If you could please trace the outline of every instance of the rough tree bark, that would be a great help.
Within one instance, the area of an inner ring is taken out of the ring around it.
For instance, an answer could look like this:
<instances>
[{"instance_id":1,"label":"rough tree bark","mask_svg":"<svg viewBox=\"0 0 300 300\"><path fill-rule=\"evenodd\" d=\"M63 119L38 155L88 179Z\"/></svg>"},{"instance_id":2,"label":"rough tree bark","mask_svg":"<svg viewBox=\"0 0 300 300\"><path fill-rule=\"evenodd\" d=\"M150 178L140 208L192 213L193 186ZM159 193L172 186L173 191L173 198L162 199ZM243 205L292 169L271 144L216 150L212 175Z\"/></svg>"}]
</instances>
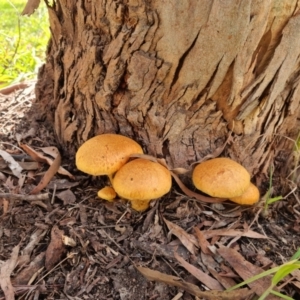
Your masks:
<instances>
[{"instance_id":1,"label":"rough tree bark","mask_svg":"<svg viewBox=\"0 0 300 300\"><path fill-rule=\"evenodd\" d=\"M116 132L133 138L142 144L149 154L166 157L172 167L184 167L221 147L232 130L233 142L227 145L224 154L244 164L252 174L262 170L266 171L270 163L281 151L290 150L293 144L283 136L295 138L299 130L300 106L300 1L292 0L227 0L151 0L118 0L55 0L52 5L48 4L51 38L47 52L47 61L40 71L36 89L37 101L35 109L54 125L59 143L72 154L82 142L97 134L108 132Z\"/></svg>"}]
</instances>

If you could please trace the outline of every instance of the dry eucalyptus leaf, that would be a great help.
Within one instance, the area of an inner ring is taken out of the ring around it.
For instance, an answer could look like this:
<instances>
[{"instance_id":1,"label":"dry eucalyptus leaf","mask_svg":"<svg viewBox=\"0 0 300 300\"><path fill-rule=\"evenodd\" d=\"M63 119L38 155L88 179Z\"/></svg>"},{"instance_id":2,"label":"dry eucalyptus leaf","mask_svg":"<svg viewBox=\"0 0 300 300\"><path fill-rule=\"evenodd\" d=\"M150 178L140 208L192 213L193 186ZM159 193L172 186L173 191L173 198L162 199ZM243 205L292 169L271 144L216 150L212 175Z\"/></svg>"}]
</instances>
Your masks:
<instances>
[{"instance_id":1,"label":"dry eucalyptus leaf","mask_svg":"<svg viewBox=\"0 0 300 300\"><path fill-rule=\"evenodd\" d=\"M38 149L42 150L44 153L49 155L53 157L54 158L56 157L59 152L57 148L52 146L53 147L49 146L51 147L39 147Z\"/></svg>"},{"instance_id":2,"label":"dry eucalyptus leaf","mask_svg":"<svg viewBox=\"0 0 300 300\"><path fill-rule=\"evenodd\" d=\"M42 189L46 187L58 170L60 166L61 162L61 157L59 153L58 154L54 160L54 161L46 172L43 177L39 183L30 193L31 194L35 194L39 193Z\"/></svg>"},{"instance_id":3,"label":"dry eucalyptus leaf","mask_svg":"<svg viewBox=\"0 0 300 300\"><path fill-rule=\"evenodd\" d=\"M247 230L243 231L234 229L229 229L225 228L223 229L209 230L203 231L203 234L207 240L208 239L211 238L215 236L230 236L234 237L241 236L250 238L263 239L268 239L268 237L264 235L258 233L251 230Z\"/></svg>"},{"instance_id":4,"label":"dry eucalyptus leaf","mask_svg":"<svg viewBox=\"0 0 300 300\"><path fill-rule=\"evenodd\" d=\"M220 283L216 280L210 276L194 266L185 261L182 257L175 252L174 251L174 256L177 261L191 274L196 278L210 289L213 290L217 290L221 291L224 290L224 289Z\"/></svg>"},{"instance_id":5,"label":"dry eucalyptus leaf","mask_svg":"<svg viewBox=\"0 0 300 300\"><path fill-rule=\"evenodd\" d=\"M198 244L194 236L189 234L182 229L182 228L175 224L169 221L164 218L164 220L168 228L172 234L176 236L187 249L194 255L195 255L195 246L199 247L198 246Z\"/></svg>"},{"instance_id":6,"label":"dry eucalyptus leaf","mask_svg":"<svg viewBox=\"0 0 300 300\"><path fill-rule=\"evenodd\" d=\"M207 255L211 254L211 252L208 247L211 245L209 243L202 232L198 227L194 227L195 234L198 240L199 245L203 253L207 254Z\"/></svg>"},{"instance_id":7,"label":"dry eucalyptus leaf","mask_svg":"<svg viewBox=\"0 0 300 300\"><path fill-rule=\"evenodd\" d=\"M0 150L0 154L5 161L8 165L8 166L14 175L15 176L19 178L21 177L22 167L16 162L12 156L3 150Z\"/></svg>"},{"instance_id":8,"label":"dry eucalyptus leaf","mask_svg":"<svg viewBox=\"0 0 300 300\"><path fill-rule=\"evenodd\" d=\"M246 261L244 257L237 251L231 248L228 248L222 245L219 245L218 253L225 259L242 279L246 280L250 278L263 272L263 269L250 263L250 262ZM260 297L271 285L271 276L267 276L248 284L255 293ZM267 299L274 300L279 298L270 294Z\"/></svg>"},{"instance_id":9,"label":"dry eucalyptus leaf","mask_svg":"<svg viewBox=\"0 0 300 300\"><path fill-rule=\"evenodd\" d=\"M36 170L40 167L39 166L38 162L20 162L19 160L18 164L25 170Z\"/></svg>"},{"instance_id":10,"label":"dry eucalyptus leaf","mask_svg":"<svg viewBox=\"0 0 300 300\"><path fill-rule=\"evenodd\" d=\"M5 299L7 299L11 300L15 299L14 293L14 289L11 282L10 277L17 263L19 250L19 245L18 245L14 247L12 251L11 258L6 261L1 263L0 268L0 284L1 288L5 295Z\"/></svg>"},{"instance_id":11,"label":"dry eucalyptus leaf","mask_svg":"<svg viewBox=\"0 0 300 300\"><path fill-rule=\"evenodd\" d=\"M158 271L155 271L148 268L138 266L135 268L149 280L160 282L164 283L168 285L175 286L181 288L189 293L202 299L213 300L238 300L245 299L253 294L253 292L245 288L228 292L229 291L201 291L198 286L185 281L177 277L165 274Z\"/></svg>"},{"instance_id":12,"label":"dry eucalyptus leaf","mask_svg":"<svg viewBox=\"0 0 300 300\"><path fill-rule=\"evenodd\" d=\"M53 179L48 185L48 189L53 190L53 189L60 190L70 189L71 188L79 185L79 182L71 182L66 179Z\"/></svg>"},{"instance_id":13,"label":"dry eucalyptus leaf","mask_svg":"<svg viewBox=\"0 0 300 300\"><path fill-rule=\"evenodd\" d=\"M72 191L70 190L66 190L61 192L56 194L56 195L59 199L63 201L64 205L67 205L75 202L76 201L76 197Z\"/></svg>"},{"instance_id":14,"label":"dry eucalyptus leaf","mask_svg":"<svg viewBox=\"0 0 300 300\"><path fill-rule=\"evenodd\" d=\"M41 162L46 163L50 165L53 163L53 160L46 156L36 151L28 145L20 143L19 145L27 154L31 156L31 158L38 162ZM61 166L60 166L58 170L58 173L64 175L65 175L74 180L75 180L75 177L69 172ZM57 148L55 147L48 147L51 148Z\"/></svg>"}]
</instances>

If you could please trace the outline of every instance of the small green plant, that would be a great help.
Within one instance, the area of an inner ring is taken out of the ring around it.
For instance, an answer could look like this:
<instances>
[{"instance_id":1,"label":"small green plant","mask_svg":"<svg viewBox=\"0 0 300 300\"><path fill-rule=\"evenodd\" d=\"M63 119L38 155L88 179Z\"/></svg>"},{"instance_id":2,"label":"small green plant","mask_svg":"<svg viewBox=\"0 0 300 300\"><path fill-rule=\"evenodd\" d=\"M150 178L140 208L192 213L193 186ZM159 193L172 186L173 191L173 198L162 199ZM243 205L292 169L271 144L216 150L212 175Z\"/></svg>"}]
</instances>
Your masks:
<instances>
[{"instance_id":1,"label":"small green plant","mask_svg":"<svg viewBox=\"0 0 300 300\"><path fill-rule=\"evenodd\" d=\"M274 274L271 280L271 283L267 290L260 296L258 300L263 300L270 294L276 295L277 296L283 299L289 300L293 300L294 299L275 290L275 289L279 282L283 280L286 276L290 275L294 270L299 269L300 269L300 263L299 259L300 255L300 247L298 250L289 261L285 263L280 266L275 267L271 269L254 276L242 282L241 283L230 288L227 290L230 291L236 289L253 282L259 279L269 275Z\"/></svg>"},{"instance_id":2,"label":"small green plant","mask_svg":"<svg viewBox=\"0 0 300 300\"><path fill-rule=\"evenodd\" d=\"M264 200L264 208L262 212L263 217L264 216L267 216L268 214L269 205L276 202L281 200L285 198L282 196L270 197L272 196L273 188L273 167L271 164L270 169L269 186L267 193L265 194L263 198Z\"/></svg>"},{"instance_id":3,"label":"small green plant","mask_svg":"<svg viewBox=\"0 0 300 300\"><path fill-rule=\"evenodd\" d=\"M48 27L49 27L47 12L47 8L42 1L40 7L30 17L26 16L21 16L21 13L26 4L26 0L5 0L0 2L0 17L1 21L0 36L0 87L3 87L15 82L18 82L36 77L37 69L41 64L45 57L46 46L50 35Z\"/></svg>"},{"instance_id":4,"label":"small green plant","mask_svg":"<svg viewBox=\"0 0 300 300\"><path fill-rule=\"evenodd\" d=\"M292 182L296 183L297 179L297 171L300 166L300 132L299 132L294 144L293 155L293 167L294 167L292 171L289 175L288 177L291 176L291 178Z\"/></svg>"}]
</instances>

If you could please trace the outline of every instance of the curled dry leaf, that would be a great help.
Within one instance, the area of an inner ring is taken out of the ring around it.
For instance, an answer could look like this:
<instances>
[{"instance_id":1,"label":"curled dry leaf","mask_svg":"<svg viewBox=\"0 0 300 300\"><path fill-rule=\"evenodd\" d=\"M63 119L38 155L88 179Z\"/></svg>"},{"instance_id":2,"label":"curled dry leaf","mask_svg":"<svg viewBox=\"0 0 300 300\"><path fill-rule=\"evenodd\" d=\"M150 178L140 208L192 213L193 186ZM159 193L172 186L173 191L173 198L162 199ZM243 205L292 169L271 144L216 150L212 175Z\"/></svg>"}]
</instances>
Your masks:
<instances>
[{"instance_id":1,"label":"curled dry leaf","mask_svg":"<svg viewBox=\"0 0 300 300\"><path fill-rule=\"evenodd\" d=\"M37 186L32 190L30 194L35 194L39 193L42 189L46 187L47 185L57 172L60 166L61 162L61 157L59 152L54 160L54 161L50 166Z\"/></svg>"},{"instance_id":2,"label":"curled dry leaf","mask_svg":"<svg viewBox=\"0 0 300 300\"><path fill-rule=\"evenodd\" d=\"M45 267L47 271L51 270L61 259L62 257L66 252L66 248L63 242L62 238L64 234L65 233L56 226L53 226L52 230L51 231L51 240L46 251L45 263Z\"/></svg>"},{"instance_id":3,"label":"curled dry leaf","mask_svg":"<svg viewBox=\"0 0 300 300\"><path fill-rule=\"evenodd\" d=\"M29 146L25 144L20 143L19 145L27 154L31 156L31 158L38 162L46 163L50 165L53 163L53 160L48 157L43 155L35 150ZM75 180L75 177L69 172L61 166L60 166L58 170L58 172L59 174L67 176L72 179ZM48 148L57 149L56 147L46 147ZM57 152L58 153L59 153L58 149Z\"/></svg>"},{"instance_id":4,"label":"curled dry leaf","mask_svg":"<svg viewBox=\"0 0 300 300\"><path fill-rule=\"evenodd\" d=\"M12 156L5 151L4 150L0 150L0 154L5 161L8 165L8 166L14 175L15 176L19 178L21 177L22 167L16 162Z\"/></svg>"},{"instance_id":5,"label":"curled dry leaf","mask_svg":"<svg viewBox=\"0 0 300 300\"><path fill-rule=\"evenodd\" d=\"M201 291L198 286L185 281L177 277L165 274L158 271L152 270L148 268L138 266L135 268L149 280L154 281L161 282L169 285L178 287L186 291L192 295L209 300L238 300L245 299L254 293L246 288L232 291Z\"/></svg>"}]
</instances>

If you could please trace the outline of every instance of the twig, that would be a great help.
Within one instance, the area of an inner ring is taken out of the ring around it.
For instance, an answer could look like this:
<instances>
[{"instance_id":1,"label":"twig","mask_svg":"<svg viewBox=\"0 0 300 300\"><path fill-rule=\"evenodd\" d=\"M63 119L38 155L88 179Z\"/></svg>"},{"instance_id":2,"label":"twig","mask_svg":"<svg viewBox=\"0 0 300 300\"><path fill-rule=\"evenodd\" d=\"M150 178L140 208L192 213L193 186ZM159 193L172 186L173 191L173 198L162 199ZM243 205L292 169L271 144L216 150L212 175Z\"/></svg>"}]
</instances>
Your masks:
<instances>
[{"instance_id":1,"label":"twig","mask_svg":"<svg viewBox=\"0 0 300 300\"><path fill-rule=\"evenodd\" d=\"M0 198L4 198L12 200L16 200L31 201L48 200L49 200L49 195L50 194L46 193L35 195L18 194L4 193L0 193Z\"/></svg>"}]
</instances>

